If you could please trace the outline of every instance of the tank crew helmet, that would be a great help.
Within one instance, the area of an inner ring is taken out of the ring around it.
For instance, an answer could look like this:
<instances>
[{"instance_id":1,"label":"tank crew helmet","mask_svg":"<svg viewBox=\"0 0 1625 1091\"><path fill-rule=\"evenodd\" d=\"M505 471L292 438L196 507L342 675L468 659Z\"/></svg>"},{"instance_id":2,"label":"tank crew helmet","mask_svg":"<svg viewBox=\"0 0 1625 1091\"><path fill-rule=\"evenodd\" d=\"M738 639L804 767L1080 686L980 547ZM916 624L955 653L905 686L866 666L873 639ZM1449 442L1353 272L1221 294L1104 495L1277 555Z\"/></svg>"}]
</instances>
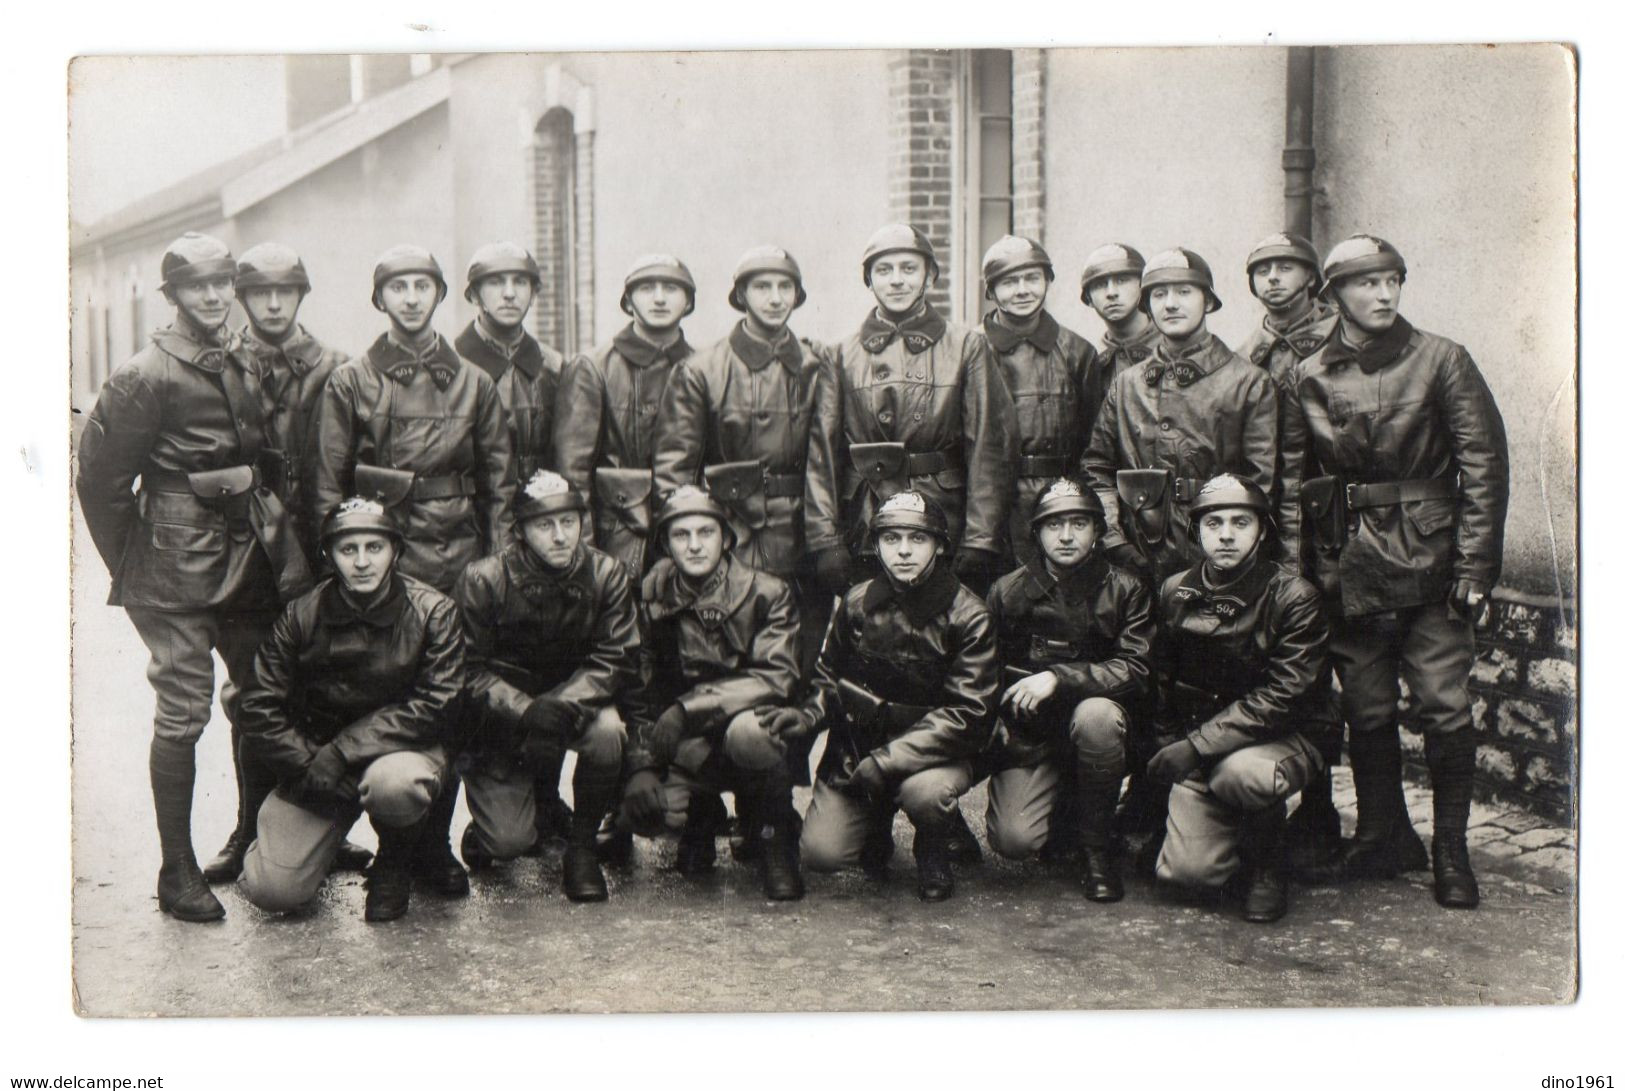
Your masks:
<instances>
[{"instance_id":1,"label":"tank crew helmet","mask_svg":"<svg viewBox=\"0 0 1625 1091\"><path fill-rule=\"evenodd\" d=\"M1306 238L1295 233L1281 232L1266 236L1257 243L1247 257L1245 265L1250 290L1257 297L1257 291L1252 286L1252 276L1255 266L1274 260L1292 260L1308 266L1314 278L1307 289L1307 294L1314 295L1319 291L1322 279L1320 258L1312 243Z\"/></svg>"},{"instance_id":2,"label":"tank crew helmet","mask_svg":"<svg viewBox=\"0 0 1625 1091\"><path fill-rule=\"evenodd\" d=\"M686 484L675 489L665 498L656 514L653 529L655 539L661 549L666 549L667 530L676 520L689 516L701 515L713 518L720 524L723 532L725 549L731 551L737 542L737 537L729 520L727 510L702 486Z\"/></svg>"},{"instance_id":3,"label":"tank crew helmet","mask_svg":"<svg viewBox=\"0 0 1625 1091\"><path fill-rule=\"evenodd\" d=\"M1010 235L1006 235L992 243L982 258L982 275L984 283L984 297L992 300L994 284L1000 279L1020 270L1036 267L1042 269L1047 281L1053 282L1055 275L1053 265L1047 253L1039 243L1029 238Z\"/></svg>"},{"instance_id":4,"label":"tank crew helmet","mask_svg":"<svg viewBox=\"0 0 1625 1091\"><path fill-rule=\"evenodd\" d=\"M223 276L235 279L239 268L226 244L217 238L197 232L187 232L170 244L161 257L161 289L166 293L178 286Z\"/></svg>"},{"instance_id":5,"label":"tank crew helmet","mask_svg":"<svg viewBox=\"0 0 1625 1091\"><path fill-rule=\"evenodd\" d=\"M1267 536L1274 535L1275 527L1272 507L1266 494L1255 482L1243 476L1226 473L1212 478L1203 485L1189 506L1190 532L1194 541L1200 542L1199 522L1203 515L1216 510L1235 508L1250 509L1258 514L1265 533L1260 535L1260 543Z\"/></svg>"},{"instance_id":6,"label":"tank crew helmet","mask_svg":"<svg viewBox=\"0 0 1625 1091\"><path fill-rule=\"evenodd\" d=\"M1146 262L1142 254L1134 248L1122 243L1109 243L1098 248L1087 256L1081 282L1080 297L1086 303L1091 285L1096 281L1113 275L1127 274L1139 277L1145 268Z\"/></svg>"},{"instance_id":7,"label":"tank crew helmet","mask_svg":"<svg viewBox=\"0 0 1625 1091\"><path fill-rule=\"evenodd\" d=\"M687 290L688 302L684 317L695 311L696 283L687 265L673 255L660 253L642 255L633 262L625 279L620 304L621 310L629 316L633 314L630 298L632 291L638 284L654 280L664 280L679 284Z\"/></svg>"},{"instance_id":8,"label":"tank crew helmet","mask_svg":"<svg viewBox=\"0 0 1625 1091\"><path fill-rule=\"evenodd\" d=\"M796 292L794 308L798 308L806 302L807 298L799 265L792 255L780 247L769 245L750 248L741 257L735 268L732 279L732 287L728 301L733 308L741 312L745 312L744 291L751 277L765 273L778 273L789 277L794 281Z\"/></svg>"},{"instance_id":9,"label":"tank crew helmet","mask_svg":"<svg viewBox=\"0 0 1625 1091\"><path fill-rule=\"evenodd\" d=\"M944 552L950 548L946 517L942 508L932 499L918 492L909 490L896 493L881 504L870 524L870 534L872 542L878 541L879 535L885 530L920 530L937 538Z\"/></svg>"},{"instance_id":10,"label":"tank crew helmet","mask_svg":"<svg viewBox=\"0 0 1625 1091\"><path fill-rule=\"evenodd\" d=\"M1215 312L1223 306L1214 289L1214 282L1210 266L1201 256L1185 248L1174 248L1157 254L1147 262L1141 274L1142 294L1139 307L1149 314L1149 302L1152 289L1160 285L1191 284L1203 288L1209 302L1208 313Z\"/></svg>"},{"instance_id":11,"label":"tank crew helmet","mask_svg":"<svg viewBox=\"0 0 1625 1091\"><path fill-rule=\"evenodd\" d=\"M439 263L427 249L413 244L401 244L388 249L380 255L376 262L372 278L373 286L372 301L375 308L382 310L381 292L385 284L396 277L414 274L422 274L431 277L438 286L438 302L443 301L448 293L447 285Z\"/></svg>"},{"instance_id":12,"label":"tank crew helmet","mask_svg":"<svg viewBox=\"0 0 1625 1091\"><path fill-rule=\"evenodd\" d=\"M277 287L291 287L299 290L302 295L310 290L311 284L304 264L299 254L290 247L276 242L265 242L249 248L237 263L236 289L239 295L251 289Z\"/></svg>"},{"instance_id":13,"label":"tank crew helmet","mask_svg":"<svg viewBox=\"0 0 1625 1091\"><path fill-rule=\"evenodd\" d=\"M1330 299L1336 282L1347 277L1376 272L1397 272L1403 284L1407 273L1404 259L1393 245L1384 239L1369 234L1356 234L1338 244L1327 254L1322 272L1324 283L1319 292L1322 298Z\"/></svg>"},{"instance_id":14,"label":"tank crew helmet","mask_svg":"<svg viewBox=\"0 0 1625 1091\"><path fill-rule=\"evenodd\" d=\"M568 480L553 471L539 470L533 474L516 495L514 506L514 517L518 524L537 517L568 511L584 513L588 510L583 496Z\"/></svg>"},{"instance_id":15,"label":"tank crew helmet","mask_svg":"<svg viewBox=\"0 0 1625 1091\"><path fill-rule=\"evenodd\" d=\"M394 519L383 504L373 498L357 496L344 500L327 518L322 531L321 542L324 551L330 553L335 542L346 534L361 532L380 534L390 538L398 550L402 547L403 536Z\"/></svg>"},{"instance_id":16,"label":"tank crew helmet","mask_svg":"<svg viewBox=\"0 0 1625 1091\"><path fill-rule=\"evenodd\" d=\"M1091 517L1097 524L1097 529L1104 531L1106 516L1102 503L1093 490L1065 476L1055 480L1045 487L1038 496L1030 523L1030 531L1035 539L1044 521L1055 516L1069 514L1083 514Z\"/></svg>"},{"instance_id":17,"label":"tank crew helmet","mask_svg":"<svg viewBox=\"0 0 1625 1091\"><path fill-rule=\"evenodd\" d=\"M512 242L495 242L482 246L475 251L467 268L464 297L470 302L476 302L476 291L478 283L485 277L508 273L515 273L528 277L536 290L540 288L540 272L538 264L528 250Z\"/></svg>"},{"instance_id":18,"label":"tank crew helmet","mask_svg":"<svg viewBox=\"0 0 1625 1091\"><path fill-rule=\"evenodd\" d=\"M920 255L928 262L932 277L940 276L940 267L933 247L928 237L916 227L905 223L892 223L882 227L872 234L865 246L862 261L864 284L871 287L871 269L874 261L884 254L896 252L908 252Z\"/></svg>"}]
</instances>

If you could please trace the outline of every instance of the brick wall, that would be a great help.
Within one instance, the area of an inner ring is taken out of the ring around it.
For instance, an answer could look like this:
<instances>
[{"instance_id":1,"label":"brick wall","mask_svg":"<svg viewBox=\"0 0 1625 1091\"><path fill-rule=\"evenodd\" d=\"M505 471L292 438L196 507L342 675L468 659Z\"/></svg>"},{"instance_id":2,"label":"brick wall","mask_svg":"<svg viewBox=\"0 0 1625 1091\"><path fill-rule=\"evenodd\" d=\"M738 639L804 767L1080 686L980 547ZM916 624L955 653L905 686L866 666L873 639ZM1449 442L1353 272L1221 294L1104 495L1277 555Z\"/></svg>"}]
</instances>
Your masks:
<instances>
[{"instance_id":1,"label":"brick wall","mask_svg":"<svg viewBox=\"0 0 1625 1091\"><path fill-rule=\"evenodd\" d=\"M1012 143L1013 225L1015 234L1043 241L1044 227L1043 113L1044 109L1046 51L1039 49L1019 49L1013 51L1012 78Z\"/></svg>"},{"instance_id":2,"label":"brick wall","mask_svg":"<svg viewBox=\"0 0 1625 1091\"><path fill-rule=\"evenodd\" d=\"M554 346L570 352L584 352L596 343L594 327L595 289L595 244L594 223L595 209L593 180L595 159L594 132L587 131L574 134L574 166L575 252L573 265L575 280L575 344L567 346L561 342Z\"/></svg>"},{"instance_id":3,"label":"brick wall","mask_svg":"<svg viewBox=\"0 0 1625 1091\"><path fill-rule=\"evenodd\" d=\"M1572 604L1497 587L1487 619L1477 634L1478 655L1468 684L1479 743L1477 793L1519 805L1567 823L1572 822L1577 710L1575 616ZM1408 729L1401 733L1413 775L1426 779L1421 738ZM1402 723L1408 721L1409 695L1402 697Z\"/></svg>"},{"instance_id":4,"label":"brick wall","mask_svg":"<svg viewBox=\"0 0 1625 1091\"><path fill-rule=\"evenodd\" d=\"M534 335L545 344L564 351L568 327L566 278L573 275L567 248L569 236L564 217L568 206L565 188L570 185L572 125L569 112L555 109L546 115L538 127L533 153L532 174L533 207L535 220L533 253L541 271L541 287L534 301L531 314Z\"/></svg>"},{"instance_id":5,"label":"brick wall","mask_svg":"<svg viewBox=\"0 0 1625 1091\"><path fill-rule=\"evenodd\" d=\"M938 252L942 272L929 298L936 307L951 313L951 263L953 162L953 106L957 73L954 55L946 51L906 50L895 52L888 61L890 91L888 129L889 152L888 207L893 220L912 224L925 232Z\"/></svg>"}]
</instances>

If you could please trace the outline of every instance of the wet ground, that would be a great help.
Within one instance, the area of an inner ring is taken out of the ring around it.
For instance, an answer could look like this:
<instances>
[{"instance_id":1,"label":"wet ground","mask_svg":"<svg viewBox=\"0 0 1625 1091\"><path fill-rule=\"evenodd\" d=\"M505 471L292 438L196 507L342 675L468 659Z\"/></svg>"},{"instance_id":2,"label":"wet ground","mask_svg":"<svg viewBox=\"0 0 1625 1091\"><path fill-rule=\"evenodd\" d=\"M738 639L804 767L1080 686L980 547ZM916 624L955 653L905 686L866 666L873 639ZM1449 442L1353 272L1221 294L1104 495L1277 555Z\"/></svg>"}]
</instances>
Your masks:
<instances>
[{"instance_id":1,"label":"wet ground","mask_svg":"<svg viewBox=\"0 0 1625 1091\"><path fill-rule=\"evenodd\" d=\"M219 888L228 919L215 925L182 924L159 912L152 889L159 859L145 765L153 697L144 679L145 653L123 613L104 606L106 579L80 534L76 590L73 941L78 1005L88 1015L1117 1008L1460 1004L1548 1004L1571 999L1575 983L1574 836L1522 813L1477 806L1473 838L1484 903L1477 912L1447 912L1433 905L1428 875L1338 888L1294 889L1292 913L1274 926L1246 925L1229 910L1169 903L1132 878L1125 901L1108 907L1086 903L1064 872L994 860L961 872L958 896L939 906L917 900L904 820L890 883L811 875L805 901L774 904L760 898L753 871L731 862L724 841L717 875L697 884L670 871L673 846L640 841L634 866L610 871L611 901L594 907L569 904L558 889L558 852L476 878L472 897L455 902L416 892L408 918L384 926L363 923L361 876L334 874L311 907L286 919L260 913L232 887ZM200 857L222 843L235 818L225 725L218 712L202 743L194 829ZM985 792L979 787L965 802L978 832ZM1411 789L1412 811L1425 824L1427 794ZM1337 792L1348 823L1351 792L1343 769ZM355 839L374 844L364 821Z\"/></svg>"}]
</instances>

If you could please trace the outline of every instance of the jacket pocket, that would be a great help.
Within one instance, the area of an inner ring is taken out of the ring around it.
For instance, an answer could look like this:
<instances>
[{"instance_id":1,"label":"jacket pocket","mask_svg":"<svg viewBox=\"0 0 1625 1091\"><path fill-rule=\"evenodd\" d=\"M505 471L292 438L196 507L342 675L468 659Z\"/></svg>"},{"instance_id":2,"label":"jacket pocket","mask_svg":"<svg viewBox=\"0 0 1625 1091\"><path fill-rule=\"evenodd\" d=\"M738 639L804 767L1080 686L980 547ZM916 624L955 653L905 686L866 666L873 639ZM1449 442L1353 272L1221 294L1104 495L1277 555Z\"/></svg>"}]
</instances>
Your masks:
<instances>
[{"instance_id":1,"label":"jacket pocket","mask_svg":"<svg viewBox=\"0 0 1625 1091\"><path fill-rule=\"evenodd\" d=\"M221 529L181 524L156 522L151 525L151 542L154 550L195 553L221 552L226 548L225 534Z\"/></svg>"},{"instance_id":2,"label":"jacket pocket","mask_svg":"<svg viewBox=\"0 0 1625 1091\"><path fill-rule=\"evenodd\" d=\"M1456 503L1448 498L1417 501L1402 505L1406 517L1417 533L1425 538L1454 525L1456 514Z\"/></svg>"}]
</instances>

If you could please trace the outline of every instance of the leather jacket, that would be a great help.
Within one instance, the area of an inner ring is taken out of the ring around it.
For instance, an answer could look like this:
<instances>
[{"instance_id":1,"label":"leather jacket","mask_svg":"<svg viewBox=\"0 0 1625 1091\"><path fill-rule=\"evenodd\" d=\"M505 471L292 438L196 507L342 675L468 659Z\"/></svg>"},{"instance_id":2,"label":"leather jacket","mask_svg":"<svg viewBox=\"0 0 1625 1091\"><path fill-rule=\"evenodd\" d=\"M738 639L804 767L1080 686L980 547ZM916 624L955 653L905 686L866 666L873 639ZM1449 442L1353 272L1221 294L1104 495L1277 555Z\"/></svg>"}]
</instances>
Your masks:
<instances>
[{"instance_id":1,"label":"leather jacket","mask_svg":"<svg viewBox=\"0 0 1625 1091\"><path fill-rule=\"evenodd\" d=\"M1000 741L1011 765L1027 765L1046 757L1055 727L1065 723L1078 703L1090 697L1106 698L1128 706L1137 706L1149 691L1151 647L1154 633L1151 594L1133 573L1109 564L1098 549L1094 555L1057 581L1040 556L999 579L990 590L987 606L993 618L1002 665L1007 669L1000 685L1000 696L1016 680L1015 676L1052 671L1059 684L1038 715L1023 721L1001 716Z\"/></svg>"},{"instance_id":2,"label":"leather jacket","mask_svg":"<svg viewBox=\"0 0 1625 1091\"><path fill-rule=\"evenodd\" d=\"M405 537L400 571L448 593L465 565L507 543L514 483L505 413L493 381L482 370L464 363L446 340L437 336L433 347L417 358L385 333L362 356L335 369L326 385L318 424L316 482L317 513L322 519L354 491L357 464L407 471L415 475L412 494L387 497ZM417 487L435 485L434 495L416 495Z\"/></svg>"},{"instance_id":3,"label":"leather jacket","mask_svg":"<svg viewBox=\"0 0 1625 1091\"><path fill-rule=\"evenodd\" d=\"M899 590L884 576L857 584L838 600L817 665L812 690L803 707L816 728L830 731L817 779L841 788L864 757L874 757L887 781L894 785L923 770L976 757L986 746L992 733L999 682L998 654L993 620L981 600L961 585L940 555L933 570L919 585ZM888 705L914 706L924 713L910 722L877 720L842 697L843 683L855 685Z\"/></svg>"},{"instance_id":4,"label":"leather jacket","mask_svg":"<svg viewBox=\"0 0 1625 1091\"><path fill-rule=\"evenodd\" d=\"M345 596L336 577L330 577L286 608L256 655L253 680L241 693L240 718L245 743L286 785L298 781L321 746L336 744L356 780L370 761L398 751L417 751L445 764L465 685L464 635L453 601L422 582L392 572L389 585L377 601L360 609Z\"/></svg>"},{"instance_id":5,"label":"leather jacket","mask_svg":"<svg viewBox=\"0 0 1625 1091\"><path fill-rule=\"evenodd\" d=\"M1387 333L1358 353L1336 333L1321 350L1296 366L1284 406L1282 534L1294 559L1301 534L1303 481L1335 474L1344 486L1418 480L1440 482L1448 496L1363 507L1351 513L1350 533L1341 550L1315 534L1304 546L1305 570L1322 589L1333 612L1352 617L1445 600L1455 579L1473 579L1487 592L1499 577L1509 490L1508 448L1504 424L1492 394L1466 349L1450 340L1415 329L1399 317Z\"/></svg>"},{"instance_id":6,"label":"leather jacket","mask_svg":"<svg viewBox=\"0 0 1625 1091\"><path fill-rule=\"evenodd\" d=\"M1026 335L1008 329L997 310L990 312L978 329L989 341L1014 405L1019 449L1014 493L1008 525L1009 541L1015 564L1024 565L1036 555L1029 524L1040 491L1055 478L1073 473L1089 437L1105 391L1102 371L1093 346L1083 337L1060 325L1047 311L1040 311L1037 329Z\"/></svg>"},{"instance_id":7,"label":"leather jacket","mask_svg":"<svg viewBox=\"0 0 1625 1091\"><path fill-rule=\"evenodd\" d=\"M1328 620L1315 587L1276 563L1257 557L1248 571L1228 586L1212 590L1203 578L1204 564L1170 577L1160 588L1154 658L1157 700L1155 731L1159 747L1188 738L1208 765L1236 750L1300 732L1326 756L1336 754L1342 725L1332 699Z\"/></svg>"},{"instance_id":8,"label":"leather jacket","mask_svg":"<svg viewBox=\"0 0 1625 1091\"><path fill-rule=\"evenodd\" d=\"M1017 451L1015 409L986 339L973 329L948 323L926 302L910 317L898 325L872 311L860 329L836 348L836 367L841 383L840 420L820 422L829 434L824 441L838 468L843 514L840 525L854 554L868 551L868 524L883 498L903 488L913 488L942 505L956 549L972 548L995 554L1001 550L1008 516ZM850 446L879 442L902 443L911 459L935 455L941 467L915 472L905 467L881 489L855 465Z\"/></svg>"},{"instance_id":9,"label":"leather jacket","mask_svg":"<svg viewBox=\"0 0 1625 1091\"><path fill-rule=\"evenodd\" d=\"M179 317L107 380L89 417L80 442L76 488L89 532L112 577L110 604L166 610L273 609L310 589L310 568L280 498L262 483L259 468L268 433L255 365L229 329L217 344ZM205 479L197 475L228 470Z\"/></svg>"},{"instance_id":10,"label":"leather jacket","mask_svg":"<svg viewBox=\"0 0 1625 1091\"><path fill-rule=\"evenodd\" d=\"M1122 341L1117 340L1109 327L1103 333L1098 355L1103 387L1108 389L1118 375L1138 364L1150 359L1161 336L1154 323L1148 321L1146 327L1137 335Z\"/></svg>"},{"instance_id":11,"label":"leather jacket","mask_svg":"<svg viewBox=\"0 0 1625 1091\"><path fill-rule=\"evenodd\" d=\"M815 421L834 412L838 391L829 354L820 344L787 334L776 348L749 334L741 320L728 337L686 359L673 370L660 412L659 440L654 455L655 489L659 497L684 484L706 482L714 496L729 509L737 538L732 556L752 567L789 579L801 568L806 550L804 511L834 511L836 492L834 468L826 458L809 464L809 437ZM759 472L748 466L722 467L739 463L759 463Z\"/></svg>"},{"instance_id":12,"label":"leather jacket","mask_svg":"<svg viewBox=\"0 0 1625 1091\"><path fill-rule=\"evenodd\" d=\"M687 588L671 558L661 557L644 578L641 593L648 635L642 650L642 688L639 692L628 769L632 771L656 767L647 736L656 718L673 703L684 708L689 738L719 734L735 714L758 707L788 703L801 678L798 650L799 615L788 582L725 555L720 565L697 592Z\"/></svg>"},{"instance_id":13,"label":"leather jacket","mask_svg":"<svg viewBox=\"0 0 1625 1091\"><path fill-rule=\"evenodd\" d=\"M480 332L477 318L459 336L453 346L463 359L485 371L493 379L506 415L516 488L521 488L538 469L552 469L554 405L564 363L564 356L525 332L511 352Z\"/></svg>"},{"instance_id":14,"label":"leather jacket","mask_svg":"<svg viewBox=\"0 0 1625 1091\"><path fill-rule=\"evenodd\" d=\"M1323 346L1337 324L1337 311L1326 303L1316 300L1308 311L1295 322L1284 328L1279 328L1272 316L1265 314L1260 325L1239 347L1238 353L1266 371L1283 391L1289 381L1290 372L1299 361L1313 354Z\"/></svg>"},{"instance_id":15,"label":"leather jacket","mask_svg":"<svg viewBox=\"0 0 1625 1091\"><path fill-rule=\"evenodd\" d=\"M1228 349L1218 337L1208 334L1181 349L1172 349L1166 339L1159 340L1151 360L1117 376L1109 388L1083 461L1084 471L1107 511L1106 548L1132 543L1149 561L1158 580L1201 560L1200 553L1190 534L1186 506L1201 483L1224 472L1245 475L1271 495L1276 481L1278 404L1274 384L1264 372ZM1170 472L1170 494L1183 479L1187 495L1166 495L1167 519L1160 541L1149 541L1140 516L1119 503L1118 470L1159 469Z\"/></svg>"},{"instance_id":16,"label":"leather jacket","mask_svg":"<svg viewBox=\"0 0 1625 1091\"><path fill-rule=\"evenodd\" d=\"M471 563L459 578L454 592L468 640L468 694L478 729L469 746L476 751L499 753L512 748L513 732L536 697L547 695L574 706L577 733L589 725L593 713L612 704L638 680L640 637L636 598L624 568L610 556L581 544L571 565L561 572L546 568L523 541L515 541L500 552Z\"/></svg>"},{"instance_id":17,"label":"leather jacket","mask_svg":"<svg viewBox=\"0 0 1625 1091\"><path fill-rule=\"evenodd\" d=\"M554 468L585 496L594 515L586 531L588 541L620 560L635 581L646 568L646 540L652 519L654 454L658 443L660 405L674 367L693 353L681 335L674 344L661 349L637 336L631 323L606 344L568 363L563 372L556 404L565 408L553 431Z\"/></svg>"}]
</instances>

